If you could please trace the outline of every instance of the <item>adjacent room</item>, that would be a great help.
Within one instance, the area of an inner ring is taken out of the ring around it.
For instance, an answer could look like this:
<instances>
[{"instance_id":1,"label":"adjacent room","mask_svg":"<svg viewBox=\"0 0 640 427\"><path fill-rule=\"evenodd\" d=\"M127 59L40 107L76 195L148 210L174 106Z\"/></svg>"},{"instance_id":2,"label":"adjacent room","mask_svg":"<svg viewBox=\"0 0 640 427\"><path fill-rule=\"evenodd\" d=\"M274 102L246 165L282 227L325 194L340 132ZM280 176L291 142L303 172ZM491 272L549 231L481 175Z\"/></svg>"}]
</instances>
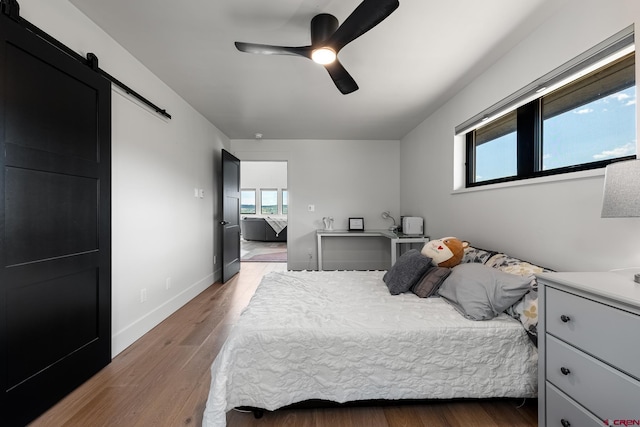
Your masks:
<instances>
[{"instance_id":1,"label":"adjacent room","mask_svg":"<svg viewBox=\"0 0 640 427\"><path fill-rule=\"evenodd\" d=\"M241 233L241 262L287 262L287 226L288 202L287 179L287 162L256 162L246 161L241 163L241 207L240 211Z\"/></svg>"},{"instance_id":2,"label":"adjacent room","mask_svg":"<svg viewBox=\"0 0 640 427\"><path fill-rule=\"evenodd\" d=\"M0 424L10 426L202 426L207 427L336 426L556 426L640 425L640 249L640 184L635 27L640 18L638 0L459 0L410 2L393 0L170 1L166 0L0 0L0 114L2 126L0 141L0 307Z\"/></svg>"}]
</instances>

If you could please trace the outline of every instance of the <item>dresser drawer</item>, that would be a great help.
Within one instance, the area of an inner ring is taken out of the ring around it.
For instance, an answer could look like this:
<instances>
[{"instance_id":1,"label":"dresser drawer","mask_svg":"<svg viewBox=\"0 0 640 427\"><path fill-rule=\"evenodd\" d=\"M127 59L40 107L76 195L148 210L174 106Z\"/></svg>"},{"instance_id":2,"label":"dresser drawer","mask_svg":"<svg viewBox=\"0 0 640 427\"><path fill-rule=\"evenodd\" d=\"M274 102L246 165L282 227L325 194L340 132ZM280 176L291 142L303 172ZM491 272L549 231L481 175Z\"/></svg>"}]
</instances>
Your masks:
<instances>
[{"instance_id":1,"label":"dresser drawer","mask_svg":"<svg viewBox=\"0 0 640 427\"><path fill-rule=\"evenodd\" d=\"M640 380L640 320L640 316L578 296L549 287L547 287L545 300L546 308L546 326L547 332L575 346L633 376ZM606 286L606 282L601 285Z\"/></svg>"},{"instance_id":2,"label":"dresser drawer","mask_svg":"<svg viewBox=\"0 0 640 427\"><path fill-rule=\"evenodd\" d=\"M601 419L640 419L640 382L587 355L552 336L546 335L546 376L547 380L591 412Z\"/></svg>"},{"instance_id":3,"label":"dresser drawer","mask_svg":"<svg viewBox=\"0 0 640 427\"><path fill-rule=\"evenodd\" d=\"M551 427L603 427L603 422L594 416L552 385L548 383L546 385L546 426Z\"/></svg>"}]
</instances>

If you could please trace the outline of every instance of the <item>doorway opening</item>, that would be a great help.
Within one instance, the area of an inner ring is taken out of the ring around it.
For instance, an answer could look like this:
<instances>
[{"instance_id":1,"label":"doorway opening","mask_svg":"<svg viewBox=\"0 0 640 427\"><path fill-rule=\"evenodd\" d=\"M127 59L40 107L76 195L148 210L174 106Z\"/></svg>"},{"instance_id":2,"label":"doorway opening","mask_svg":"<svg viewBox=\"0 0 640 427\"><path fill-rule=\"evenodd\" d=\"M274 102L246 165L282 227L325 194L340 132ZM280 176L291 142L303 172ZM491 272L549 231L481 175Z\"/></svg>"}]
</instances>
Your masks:
<instances>
[{"instance_id":1,"label":"doorway opening","mask_svg":"<svg viewBox=\"0 0 640 427\"><path fill-rule=\"evenodd\" d=\"M241 248L241 262L287 262L288 209L287 168L287 161L241 161L241 209L240 214L241 236L240 242Z\"/></svg>"}]
</instances>

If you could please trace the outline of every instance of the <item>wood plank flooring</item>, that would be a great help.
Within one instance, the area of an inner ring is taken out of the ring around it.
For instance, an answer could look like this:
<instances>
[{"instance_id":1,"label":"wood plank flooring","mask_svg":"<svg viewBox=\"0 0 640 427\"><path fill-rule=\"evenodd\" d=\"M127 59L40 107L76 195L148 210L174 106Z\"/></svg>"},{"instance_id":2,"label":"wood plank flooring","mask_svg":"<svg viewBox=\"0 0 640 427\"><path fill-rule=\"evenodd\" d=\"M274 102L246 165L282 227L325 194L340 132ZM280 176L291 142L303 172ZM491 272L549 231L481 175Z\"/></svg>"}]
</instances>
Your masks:
<instances>
[{"instance_id":1,"label":"wood plank flooring","mask_svg":"<svg viewBox=\"0 0 640 427\"><path fill-rule=\"evenodd\" d=\"M239 274L226 284L216 283L113 359L112 363L32 423L31 426L200 426L210 383L210 365L226 339L229 329L249 300L263 275L271 271L285 271L286 263L243 263ZM490 399L486 400L452 400L376 405L282 410L266 413L262 419L255 419L251 413L230 411L227 416L228 427L422 427L436 426L441 427L537 427L537 401L533 399L525 401L510 399Z\"/></svg>"}]
</instances>

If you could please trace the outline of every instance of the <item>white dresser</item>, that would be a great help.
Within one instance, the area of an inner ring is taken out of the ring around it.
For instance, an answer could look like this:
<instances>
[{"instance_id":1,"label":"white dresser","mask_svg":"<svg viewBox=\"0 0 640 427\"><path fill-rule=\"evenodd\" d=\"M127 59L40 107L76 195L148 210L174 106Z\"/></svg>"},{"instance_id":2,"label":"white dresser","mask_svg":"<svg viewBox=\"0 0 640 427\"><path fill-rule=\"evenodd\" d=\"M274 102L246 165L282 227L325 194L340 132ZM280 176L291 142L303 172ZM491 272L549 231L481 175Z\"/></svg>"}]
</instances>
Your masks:
<instances>
[{"instance_id":1,"label":"white dresser","mask_svg":"<svg viewBox=\"0 0 640 427\"><path fill-rule=\"evenodd\" d=\"M640 285L632 280L633 273L625 274L597 272L593 273L547 273L538 275L539 289L539 426L556 427L600 427L610 425L640 425Z\"/></svg>"}]
</instances>

